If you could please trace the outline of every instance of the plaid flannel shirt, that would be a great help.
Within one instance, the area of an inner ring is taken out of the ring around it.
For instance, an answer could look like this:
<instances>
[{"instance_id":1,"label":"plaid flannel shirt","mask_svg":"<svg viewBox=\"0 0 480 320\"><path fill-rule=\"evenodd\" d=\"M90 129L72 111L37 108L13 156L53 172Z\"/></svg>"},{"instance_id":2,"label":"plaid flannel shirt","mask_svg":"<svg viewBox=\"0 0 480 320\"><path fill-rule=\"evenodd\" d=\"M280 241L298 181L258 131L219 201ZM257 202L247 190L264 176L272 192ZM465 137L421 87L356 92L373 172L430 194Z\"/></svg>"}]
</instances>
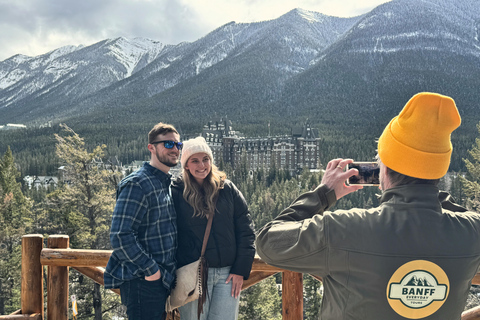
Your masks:
<instances>
[{"instance_id":1,"label":"plaid flannel shirt","mask_svg":"<svg viewBox=\"0 0 480 320\"><path fill-rule=\"evenodd\" d=\"M160 269L163 285L168 289L173 284L176 265L175 259L177 243L176 213L174 208L170 190L171 175L167 174L145 162L143 167L123 179L120 183L117 190L117 200L113 215L110 236L113 252L105 270L104 279L105 288L119 288L122 282L152 275Z\"/></svg>"}]
</instances>

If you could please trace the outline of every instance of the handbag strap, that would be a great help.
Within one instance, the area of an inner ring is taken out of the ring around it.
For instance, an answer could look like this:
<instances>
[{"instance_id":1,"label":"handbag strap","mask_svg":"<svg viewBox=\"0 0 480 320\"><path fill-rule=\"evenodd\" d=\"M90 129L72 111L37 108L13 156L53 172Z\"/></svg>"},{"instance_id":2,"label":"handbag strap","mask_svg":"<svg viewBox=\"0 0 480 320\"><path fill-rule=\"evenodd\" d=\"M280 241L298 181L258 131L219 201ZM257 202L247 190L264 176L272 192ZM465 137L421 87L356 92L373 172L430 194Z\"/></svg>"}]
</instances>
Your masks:
<instances>
[{"instance_id":1,"label":"handbag strap","mask_svg":"<svg viewBox=\"0 0 480 320\"><path fill-rule=\"evenodd\" d=\"M202 248L201 255L202 256L204 256L204 252L205 253L208 240L211 229L213 218L213 214L210 214L208 218L207 226L205 231Z\"/></svg>"},{"instance_id":2,"label":"handbag strap","mask_svg":"<svg viewBox=\"0 0 480 320\"><path fill-rule=\"evenodd\" d=\"M207 225L204 236L201 253L201 257L203 257L206 250L206 248L208 240L210 233L213 220L214 212L208 215L208 220ZM215 201L215 209L214 211L216 210L216 205L218 198L218 194L217 197Z\"/></svg>"}]
</instances>

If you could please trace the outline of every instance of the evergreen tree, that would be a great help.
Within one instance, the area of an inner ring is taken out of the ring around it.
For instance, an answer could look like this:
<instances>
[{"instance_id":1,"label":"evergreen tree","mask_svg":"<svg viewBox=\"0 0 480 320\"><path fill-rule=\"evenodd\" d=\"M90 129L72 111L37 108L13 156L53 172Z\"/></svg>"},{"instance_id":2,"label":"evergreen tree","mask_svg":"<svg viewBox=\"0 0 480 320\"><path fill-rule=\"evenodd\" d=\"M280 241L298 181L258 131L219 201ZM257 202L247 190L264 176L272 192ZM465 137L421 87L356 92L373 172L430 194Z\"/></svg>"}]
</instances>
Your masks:
<instances>
[{"instance_id":1,"label":"evergreen tree","mask_svg":"<svg viewBox=\"0 0 480 320\"><path fill-rule=\"evenodd\" d=\"M21 239L24 234L30 231L32 221L31 210L32 204L31 200L24 196L21 190L21 185L17 180L20 174L15 165L13 156L9 146L4 155L0 160L0 290L1 294L0 299L0 315L13 312L20 308L21 267Z\"/></svg>"},{"instance_id":2,"label":"evergreen tree","mask_svg":"<svg viewBox=\"0 0 480 320\"><path fill-rule=\"evenodd\" d=\"M281 301L275 280L275 277L270 277L241 292L242 296L239 309L239 320L279 320L282 318Z\"/></svg>"},{"instance_id":3,"label":"evergreen tree","mask_svg":"<svg viewBox=\"0 0 480 320\"><path fill-rule=\"evenodd\" d=\"M466 177L460 177L461 181L462 181L464 194L466 197L466 204L467 208L474 211L479 212L480 206L480 138L476 138L471 150L469 150L469 154L472 160L464 159L465 164L468 173ZM476 125L480 134L480 123Z\"/></svg>"},{"instance_id":4,"label":"evergreen tree","mask_svg":"<svg viewBox=\"0 0 480 320\"><path fill-rule=\"evenodd\" d=\"M55 134L56 144L56 154L63 168L63 182L58 189L48 195L48 219L51 223L47 228L48 233L65 234L70 235L70 242L73 248L98 249L110 249L109 232L111 221L111 217L115 203L115 188L120 178L120 173L113 167L106 166L101 160L104 155L105 145L95 147L91 153L87 151L84 140L68 126L63 125L63 135ZM102 320L102 298L100 286L92 281L85 281L83 286L73 286L72 291L78 298L79 315L86 317L94 316L95 320ZM81 283L80 277L75 273L71 273L71 284ZM104 308L109 310L113 307L109 305ZM118 303L118 298L113 304Z\"/></svg>"},{"instance_id":5,"label":"evergreen tree","mask_svg":"<svg viewBox=\"0 0 480 320\"><path fill-rule=\"evenodd\" d=\"M460 205L465 206L465 200L466 202L462 181L462 176L458 173L453 173L452 176L451 180L451 184L449 190L450 193L453 197Z\"/></svg>"},{"instance_id":6,"label":"evergreen tree","mask_svg":"<svg viewBox=\"0 0 480 320\"><path fill-rule=\"evenodd\" d=\"M304 292L304 318L311 320L319 320L320 318L321 303L323 295L323 287L322 283L318 280L309 275L304 274L303 278Z\"/></svg>"}]
</instances>

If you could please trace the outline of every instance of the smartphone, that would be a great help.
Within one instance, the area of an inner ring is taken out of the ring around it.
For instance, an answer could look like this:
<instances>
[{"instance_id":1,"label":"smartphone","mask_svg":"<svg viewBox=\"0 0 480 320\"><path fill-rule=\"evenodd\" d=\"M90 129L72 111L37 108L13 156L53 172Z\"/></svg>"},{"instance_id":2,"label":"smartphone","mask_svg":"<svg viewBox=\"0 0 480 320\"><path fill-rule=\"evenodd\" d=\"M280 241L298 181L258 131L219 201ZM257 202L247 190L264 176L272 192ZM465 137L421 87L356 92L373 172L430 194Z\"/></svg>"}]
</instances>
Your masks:
<instances>
[{"instance_id":1,"label":"smartphone","mask_svg":"<svg viewBox=\"0 0 480 320\"><path fill-rule=\"evenodd\" d=\"M380 186L379 175L380 171L377 162L354 162L347 165L346 168L348 170L354 168L358 170L359 174L351 177L346 181L350 185L376 186Z\"/></svg>"}]
</instances>

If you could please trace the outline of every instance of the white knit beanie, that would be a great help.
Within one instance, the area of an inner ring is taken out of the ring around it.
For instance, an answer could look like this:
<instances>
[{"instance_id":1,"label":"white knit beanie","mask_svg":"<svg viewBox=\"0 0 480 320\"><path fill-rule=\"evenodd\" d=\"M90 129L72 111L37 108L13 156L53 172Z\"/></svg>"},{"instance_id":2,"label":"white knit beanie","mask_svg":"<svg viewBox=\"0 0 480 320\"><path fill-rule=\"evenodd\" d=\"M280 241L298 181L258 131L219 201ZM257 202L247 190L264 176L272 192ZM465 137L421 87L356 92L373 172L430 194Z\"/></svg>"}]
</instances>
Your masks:
<instances>
[{"instance_id":1,"label":"white knit beanie","mask_svg":"<svg viewBox=\"0 0 480 320\"><path fill-rule=\"evenodd\" d=\"M211 148L208 145L203 137L200 136L193 139L188 140L183 142L183 146L182 153L180 161L183 168L185 167L186 163L191 156L197 153L205 153L209 156L213 165L213 156Z\"/></svg>"}]
</instances>

